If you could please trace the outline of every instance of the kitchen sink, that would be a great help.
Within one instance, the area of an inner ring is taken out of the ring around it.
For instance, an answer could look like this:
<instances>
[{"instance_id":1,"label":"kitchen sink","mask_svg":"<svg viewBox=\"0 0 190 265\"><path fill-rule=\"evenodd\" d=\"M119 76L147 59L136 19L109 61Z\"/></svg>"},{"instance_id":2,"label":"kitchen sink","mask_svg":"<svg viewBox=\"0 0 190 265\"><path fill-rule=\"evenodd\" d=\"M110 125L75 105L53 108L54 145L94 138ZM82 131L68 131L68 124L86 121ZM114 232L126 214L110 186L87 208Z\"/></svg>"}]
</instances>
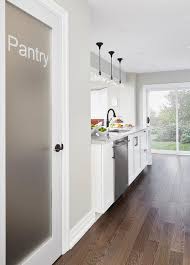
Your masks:
<instances>
[{"instance_id":1,"label":"kitchen sink","mask_svg":"<svg viewBox=\"0 0 190 265\"><path fill-rule=\"evenodd\" d=\"M108 131L111 133L115 133L113 132L118 133L123 133L128 132L131 130L129 129L112 129Z\"/></svg>"}]
</instances>

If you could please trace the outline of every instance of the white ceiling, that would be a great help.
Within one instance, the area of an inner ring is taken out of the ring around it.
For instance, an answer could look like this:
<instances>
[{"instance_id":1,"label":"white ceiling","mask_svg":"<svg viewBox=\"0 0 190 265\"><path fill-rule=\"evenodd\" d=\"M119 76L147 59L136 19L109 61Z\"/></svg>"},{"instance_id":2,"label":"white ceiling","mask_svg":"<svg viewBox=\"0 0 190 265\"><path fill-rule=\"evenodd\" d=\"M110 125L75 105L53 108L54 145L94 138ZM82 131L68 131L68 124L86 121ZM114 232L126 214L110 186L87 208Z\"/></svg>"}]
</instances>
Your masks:
<instances>
[{"instance_id":1,"label":"white ceiling","mask_svg":"<svg viewBox=\"0 0 190 265\"><path fill-rule=\"evenodd\" d=\"M115 59L122 56L125 60L123 63L123 69L129 72L138 72L136 73L161 71L190 69L190 0L89 0L91 13L91 51L97 52L96 42L101 41L105 43L102 49L102 54L105 59L110 60L106 52L113 49L117 52Z\"/></svg>"}]
</instances>

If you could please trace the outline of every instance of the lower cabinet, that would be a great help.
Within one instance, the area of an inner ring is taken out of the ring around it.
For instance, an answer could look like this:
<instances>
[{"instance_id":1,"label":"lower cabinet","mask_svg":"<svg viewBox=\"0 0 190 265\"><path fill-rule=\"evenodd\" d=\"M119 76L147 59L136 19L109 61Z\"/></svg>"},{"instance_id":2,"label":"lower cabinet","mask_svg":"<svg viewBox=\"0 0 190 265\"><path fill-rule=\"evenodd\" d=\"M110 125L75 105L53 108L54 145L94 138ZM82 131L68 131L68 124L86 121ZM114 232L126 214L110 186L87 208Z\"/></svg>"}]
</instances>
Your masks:
<instances>
[{"instance_id":1,"label":"lower cabinet","mask_svg":"<svg viewBox=\"0 0 190 265\"><path fill-rule=\"evenodd\" d=\"M133 182L135 178L135 174L134 167L135 167L134 162L134 139L133 135L130 135L128 138L128 179L129 183L128 183L129 185Z\"/></svg>"},{"instance_id":2,"label":"lower cabinet","mask_svg":"<svg viewBox=\"0 0 190 265\"><path fill-rule=\"evenodd\" d=\"M147 130L145 130L129 135L128 140L128 155L129 167L128 171L129 177L129 185L133 182L140 173L147 165Z\"/></svg>"},{"instance_id":3,"label":"lower cabinet","mask_svg":"<svg viewBox=\"0 0 190 265\"><path fill-rule=\"evenodd\" d=\"M115 182L114 178L115 174L113 154L113 143L108 143L102 144L96 143L98 144L92 144L91 151L92 152L91 157L92 192L93 196L93 207L96 213L102 214L114 203L115 197L114 199ZM147 165L147 130L143 130L129 135L128 138L128 171L129 185L133 182L140 173Z\"/></svg>"},{"instance_id":4,"label":"lower cabinet","mask_svg":"<svg viewBox=\"0 0 190 265\"><path fill-rule=\"evenodd\" d=\"M147 130L145 130L141 132L139 138L140 136L140 146L141 162L141 171L147 166L148 160L148 134Z\"/></svg>"},{"instance_id":5,"label":"lower cabinet","mask_svg":"<svg viewBox=\"0 0 190 265\"><path fill-rule=\"evenodd\" d=\"M92 169L93 201L94 207L96 212L99 213L104 213L114 202L114 170L113 151L113 147L112 143L108 143L106 144L92 144L92 153L91 157L92 161L91 171Z\"/></svg>"}]
</instances>

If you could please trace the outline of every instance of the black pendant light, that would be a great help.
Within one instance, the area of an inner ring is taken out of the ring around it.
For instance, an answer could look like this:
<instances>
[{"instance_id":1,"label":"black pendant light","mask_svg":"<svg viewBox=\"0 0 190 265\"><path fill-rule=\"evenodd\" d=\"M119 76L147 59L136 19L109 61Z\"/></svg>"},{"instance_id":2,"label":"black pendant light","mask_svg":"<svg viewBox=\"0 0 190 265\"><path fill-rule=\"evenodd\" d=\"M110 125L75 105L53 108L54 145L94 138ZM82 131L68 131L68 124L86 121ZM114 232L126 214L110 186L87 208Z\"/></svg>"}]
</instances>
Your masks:
<instances>
[{"instance_id":1,"label":"black pendant light","mask_svg":"<svg viewBox=\"0 0 190 265\"><path fill-rule=\"evenodd\" d=\"M102 42L97 42L96 45L98 46L99 50L99 75L101 75L101 48L103 44Z\"/></svg>"},{"instance_id":2,"label":"black pendant light","mask_svg":"<svg viewBox=\"0 0 190 265\"><path fill-rule=\"evenodd\" d=\"M113 65L112 64L113 54L116 52L112 51L107 52L110 54L111 60L111 80L113 80Z\"/></svg>"},{"instance_id":3,"label":"black pendant light","mask_svg":"<svg viewBox=\"0 0 190 265\"><path fill-rule=\"evenodd\" d=\"M121 82L121 63L123 60L123 58L119 58L117 59L119 63L119 82L121 85L122 80Z\"/></svg>"}]
</instances>

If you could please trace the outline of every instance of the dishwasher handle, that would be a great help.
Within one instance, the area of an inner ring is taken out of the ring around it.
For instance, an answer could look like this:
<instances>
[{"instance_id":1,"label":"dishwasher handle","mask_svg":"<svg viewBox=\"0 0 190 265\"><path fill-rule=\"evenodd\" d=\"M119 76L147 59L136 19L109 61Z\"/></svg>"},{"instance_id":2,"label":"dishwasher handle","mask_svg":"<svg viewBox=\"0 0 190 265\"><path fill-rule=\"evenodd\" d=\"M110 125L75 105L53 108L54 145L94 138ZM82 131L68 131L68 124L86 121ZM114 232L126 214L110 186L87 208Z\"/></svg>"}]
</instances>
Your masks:
<instances>
[{"instance_id":1,"label":"dishwasher handle","mask_svg":"<svg viewBox=\"0 0 190 265\"><path fill-rule=\"evenodd\" d=\"M121 142L119 143L114 145L114 148L120 147L126 144L125 142Z\"/></svg>"},{"instance_id":2,"label":"dishwasher handle","mask_svg":"<svg viewBox=\"0 0 190 265\"><path fill-rule=\"evenodd\" d=\"M121 145L126 145L127 144L128 146L128 140L123 140L117 143L114 143L114 144L113 148L123 146Z\"/></svg>"}]
</instances>

